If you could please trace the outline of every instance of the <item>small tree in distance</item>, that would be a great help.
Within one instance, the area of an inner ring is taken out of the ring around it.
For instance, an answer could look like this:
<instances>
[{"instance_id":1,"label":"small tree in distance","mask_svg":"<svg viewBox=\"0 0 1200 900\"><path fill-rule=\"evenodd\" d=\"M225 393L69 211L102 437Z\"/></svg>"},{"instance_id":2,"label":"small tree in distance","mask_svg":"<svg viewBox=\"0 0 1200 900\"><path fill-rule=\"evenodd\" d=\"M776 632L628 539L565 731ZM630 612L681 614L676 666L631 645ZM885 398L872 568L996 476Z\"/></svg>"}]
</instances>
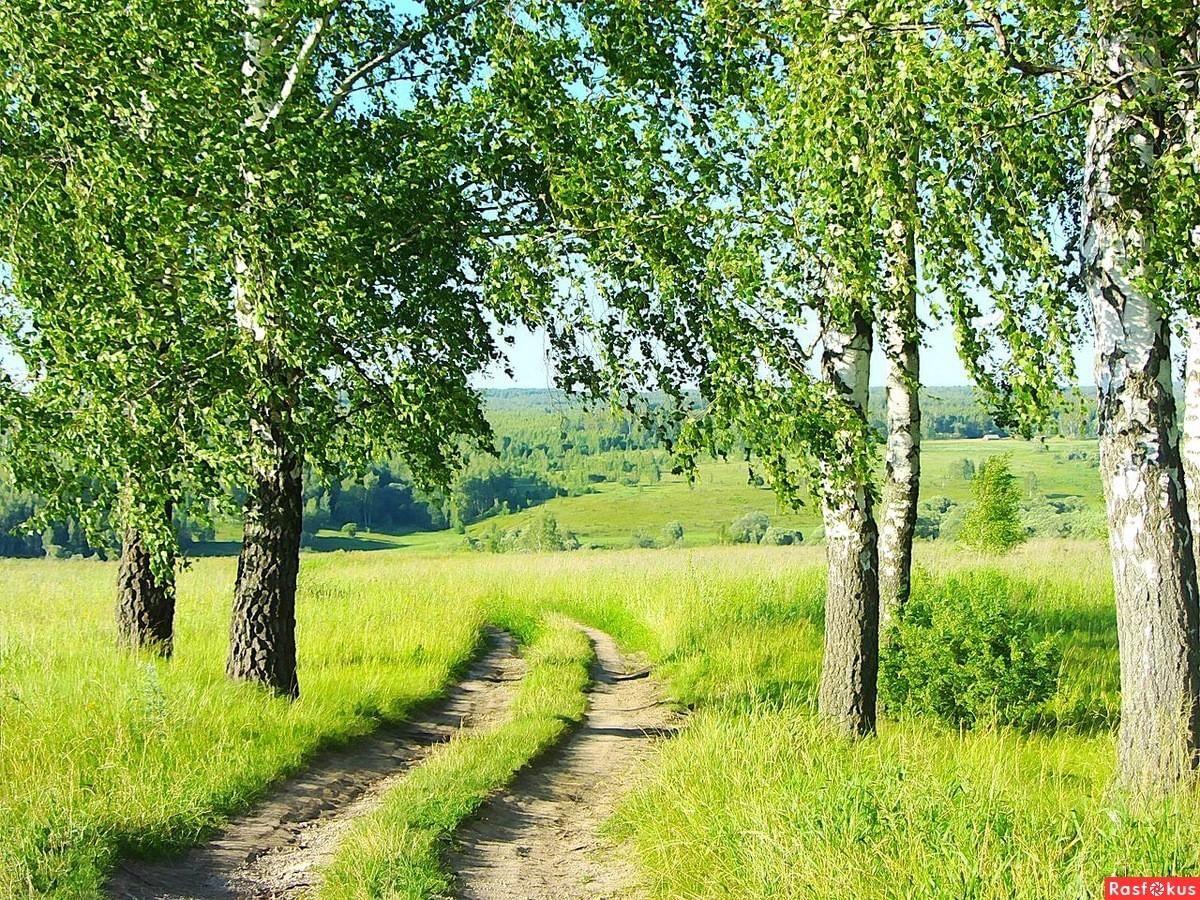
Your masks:
<instances>
[{"instance_id":1,"label":"small tree in distance","mask_svg":"<svg viewBox=\"0 0 1200 900\"><path fill-rule=\"evenodd\" d=\"M984 552L1003 553L1024 542L1027 536L1020 521L1020 492L1010 468L1011 454L1005 454L990 458L980 465L972 482L973 505L966 515L960 537L962 543Z\"/></svg>"}]
</instances>

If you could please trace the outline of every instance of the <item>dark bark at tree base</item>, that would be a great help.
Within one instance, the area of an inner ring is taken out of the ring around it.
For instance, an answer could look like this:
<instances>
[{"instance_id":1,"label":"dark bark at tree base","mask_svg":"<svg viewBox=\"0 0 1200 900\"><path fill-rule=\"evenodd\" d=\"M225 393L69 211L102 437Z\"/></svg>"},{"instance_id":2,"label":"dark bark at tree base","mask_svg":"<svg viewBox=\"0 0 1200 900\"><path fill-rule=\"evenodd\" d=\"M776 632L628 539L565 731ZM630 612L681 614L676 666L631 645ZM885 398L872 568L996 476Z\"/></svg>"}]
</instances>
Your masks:
<instances>
[{"instance_id":1,"label":"dark bark at tree base","mask_svg":"<svg viewBox=\"0 0 1200 900\"><path fill-rule=\"evenodd\" d=\"M877 533L868 492L861 487L837 504L828 504L825 511L827 558L828 565L823 664L819 694L819 710L822 717L849 736L856 737L871 734L876 728L877 682L879 658L877 544Z\"/></svg>"},{"instance_id":2,"label":"dark bark at tree base","mask_svg":"<svg viewBox=\"0 0 1200 900\"><path fill-rule=\"evenodd\" d=\"M260 683L279 695L295 699L300 695L296 663L295 600L302 526L302 461L298 456L279 449L275 454L276 464L257 473L257 481L246 502L243 541L238 566L227 673L233 679Z\"/></svg>"},{"instance_id":3,"label":"dark bark at tree base","mask_svg":"<svg viewBox=\"0 0 1200 900\"><path fill-rule=\"evenodd\" d=\"M822 718L838 730L853 738L875 731L879 642L878 532L873 516L870 488L858 473L839 471L835 460L822 460L824 522L828 564L824 651L819 690L819 711ZM824 376L852 416L857 426L837 433L834 439L849 453L865 441L867 392L872 341L871 324L860 311L847 322L826 322L823 329L824 348L822 363Z\"/></svg>"},{"instance_id":4,"label":"dark bark at tree base","mask_svg":"<svg viewBox=\"0 0 1200 900\"><path fill-rule=\"evenodd\" d=\"M175 609L175 589L173 573L163 583L156 578L152 569L151 557L140 532L131 528L125 532L118 574L117 630L119 643L132 648L150 650L168 658L173 652L173 624Z\"/></svg>"}]
</instances>

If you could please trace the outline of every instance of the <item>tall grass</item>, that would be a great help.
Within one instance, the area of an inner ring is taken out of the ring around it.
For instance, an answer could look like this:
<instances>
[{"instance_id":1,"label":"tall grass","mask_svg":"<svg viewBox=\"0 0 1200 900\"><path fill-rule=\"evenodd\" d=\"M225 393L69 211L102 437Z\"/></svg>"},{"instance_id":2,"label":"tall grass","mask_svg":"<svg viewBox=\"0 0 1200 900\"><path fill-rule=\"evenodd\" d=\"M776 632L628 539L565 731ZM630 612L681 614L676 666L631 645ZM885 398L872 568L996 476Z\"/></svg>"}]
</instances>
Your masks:
<instances>
[{"instance_id":1,"label":"tall grass","mask_svg":"<svg viewBox=\"0 0 1200 900\"><path fill-rule=\"evenodd\" d=\"M47 893L70 898L95 895L115 852L168 850L194 842L226 812L242 808L271 781L296 768L319 746L363 734L384 718L399 717L440 692L477 643L482 619L477 607L447 601L435 578L413 581L384 558L365 556L306 560L298 608L303 700L291 705L252 687L227 683L223 670L233 566L230 561L201 561L180 580L176 659L165 663L113 649L111 567L83 562L0 562L7 596L0 615L0 897Z\"/></svg>"},{"instance_id":2,"label":"tall grass","mask_svg":"<svg viewBox=\"0 0 1200 900\"><path fill-rule=\"evenodd\" d=\"M606 630L656 661L677 701L695 710L691 724L645 772L614 825L638 855L646 885L657 896L1057 897L1095 895L1105 873L1200 873L1196 841L1200 805L1188 791L1165 803L1131 809L1111 790L1118 681L1109 563L1101 545L1038 541L1001 560L928 544L918 548L919 591L957 571L995 570L1008 602L1025 608L1066 650L1050 728L957 733L926 721L884 722L879 738L852 745L833 740L813 721L811 702L821 656L823 577L819 548L720 547L689 551L633 551L535 556L340 554L305 559L300 605L301 701L293 707L224 681L222 670L231 565L214 561L197 566L182 579L177 660L153 664L111 648L109 568L84 563L1 563L9 598L0 609L0 893L57 887L62 896L84 896L118 848L146 850L185 843L325 741L346 738L438 691L473 647L483 620L497 621L529 639L550 610ZM379 819L371 833L383 843L395 829Z\"/></svg>"}]
</instances>

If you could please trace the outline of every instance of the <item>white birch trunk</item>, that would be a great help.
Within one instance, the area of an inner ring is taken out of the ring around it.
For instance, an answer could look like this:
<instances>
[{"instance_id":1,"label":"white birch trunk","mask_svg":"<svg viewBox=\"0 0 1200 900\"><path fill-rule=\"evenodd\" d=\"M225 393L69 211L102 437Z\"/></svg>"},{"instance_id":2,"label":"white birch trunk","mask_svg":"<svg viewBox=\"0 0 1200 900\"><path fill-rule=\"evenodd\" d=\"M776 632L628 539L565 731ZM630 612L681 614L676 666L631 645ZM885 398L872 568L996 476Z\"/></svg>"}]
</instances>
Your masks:
<instances>
[{"instance_id":1,"label":"white birch trunk","mask_svg":"<svg viewBox=\"0 0 1200 900\"><path fill-rule=\"evenodd\" d=\"M894 246L889 279L889 294L896 301L880 315L881 341L887 363L886 396L887 441L886 445L883 513L879 538L880 634L884 634L910 596L912 557L920 486L921 416L919 400L919 323L916 306L916 260L915 237L911 228L898 220L893 227Z\"/></svg>"},{"instance_id":2,"label":"white birch trunk","mask_svg":"<svg viewBox=\"0 0 1200 900\"><path fill-rule=\"evenodd\" d=\"M1118 35L1101 40L1103 63L1099 78L1126 82L1093 100L1085 156L1083 227L1084 275L1095 323L1101 471L1106 497L1117 610L1121 682L1121 718L1118 742L1118 771L1123 784L1137 791L1167 790L1192 773L1196 760L1197 736L1198 629L1197 586L1171 386L1170 331L1161 311L1142 286L1149 225L1142 196L1121 186L1148 175L1153 162L1153 141L1122 91L1137 87L1136 43Z\"/></svg>"},{"instance_id":3,"label":"white birch trunk","mask_svg":"<svg viewBox=\"0 0 1200 900\"><path fill-rule=\"evenodd\" d=\"M1185 479L1190 525L1194 542L1196 533L1200 533L1200 316L1192 315L1188 319L1183 421L1183 432L1181 442L1181 454Z\"/></svg>"},{"instance_id":4,"label":"white birch trunk","mask_svg":"<svg viewBox=\"0 0 1200 900\"><path fill-rule=\"evenodd\" d=\"M867 735L875 729L878 661L878 551L876 527L872 513L870 486L858 478L848 478L837 472L835 459L821 462L823 482L823 513L828 567L824 651L819 694L819 714L839 730L851 736ZM823 374L860 424L865 428L872 336L870 321L856 313L848 325L827 324L824 330ZM862 437L862 432L849 430L838 433L836 443L850 450Z\"/></svg>"}]
</instances>

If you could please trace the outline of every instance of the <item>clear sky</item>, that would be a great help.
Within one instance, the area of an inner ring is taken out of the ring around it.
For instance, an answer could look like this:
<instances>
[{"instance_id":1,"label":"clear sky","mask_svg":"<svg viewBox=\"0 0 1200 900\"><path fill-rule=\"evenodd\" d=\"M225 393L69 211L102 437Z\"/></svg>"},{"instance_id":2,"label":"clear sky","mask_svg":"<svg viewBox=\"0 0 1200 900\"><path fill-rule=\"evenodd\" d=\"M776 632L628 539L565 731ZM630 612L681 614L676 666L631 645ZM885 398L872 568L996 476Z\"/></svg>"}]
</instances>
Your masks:
<instances>
[{"instance_id":1,"label":"clear sky","mask_svg":"<svg viewBox=\"0 0 1200 900\"><path fill-rule=\"evenodd\" d=\"M487 388L535 388L544 389L553 387L553 370L547 359L548 345L542 332L512 331L517 343L510 349L510 358L515 376L512 380L499 371L489 372L477 382ZM946 323L928 331L926 345L921 348L922 382L929 386L947 386L968 385L970 381L957 355L952 328ZM1080 347L1076 355L1077 375L1080 385L1094 386L1091 347ZM877 349L873 359L871 385L882 385L884 380L884 367L881 355Z\"/></svg>"}]
</instances>

